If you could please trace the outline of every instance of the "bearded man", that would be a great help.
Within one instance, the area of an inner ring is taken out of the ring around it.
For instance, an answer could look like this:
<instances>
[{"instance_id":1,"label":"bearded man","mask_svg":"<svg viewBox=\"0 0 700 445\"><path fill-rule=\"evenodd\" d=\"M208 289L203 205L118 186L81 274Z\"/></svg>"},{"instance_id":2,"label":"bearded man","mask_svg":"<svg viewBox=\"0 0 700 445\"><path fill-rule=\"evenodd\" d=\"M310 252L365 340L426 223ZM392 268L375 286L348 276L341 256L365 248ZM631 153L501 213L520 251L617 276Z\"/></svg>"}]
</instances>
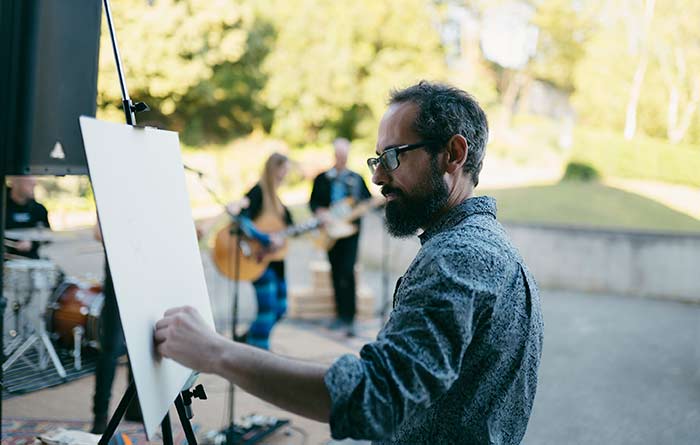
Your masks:
<instances>
[{"instance_id":1,"label":"bearded man","mask_svg":"<svg viewBox=\"0 0 700 445\"><path fill-rule=\"evenodd\" d=\"M423 82L392 94L388 109L380 123L375 157L367 160L375 182L386 196L386 226L391 233L404 238L420 230L421 249L395 288L393 313L374 341L363 346L358 356L342 355L330 367L286 358L229 341L206 327L194 308L172 308L156 326L155 339L159 353L200 371L219 374L251 393L292 412L329 423L333 438L373 439L377 443L414 444L519 444L525 433L534 400L542 348L543 328L538 287L496 218L496 202L490 197L473 197L484 158L488 129L485 113L469 94L447 85Z\"/></svg>"}]
</instances>

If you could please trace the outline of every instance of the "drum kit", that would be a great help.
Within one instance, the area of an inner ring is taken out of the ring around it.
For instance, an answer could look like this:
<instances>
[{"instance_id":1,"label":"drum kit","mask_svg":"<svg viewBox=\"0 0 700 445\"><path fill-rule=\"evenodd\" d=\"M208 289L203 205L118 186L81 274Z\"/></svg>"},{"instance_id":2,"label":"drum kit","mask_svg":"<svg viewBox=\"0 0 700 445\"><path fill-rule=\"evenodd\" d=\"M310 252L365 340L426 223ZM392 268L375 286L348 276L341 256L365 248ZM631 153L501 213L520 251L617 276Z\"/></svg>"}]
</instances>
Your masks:
<instances>
[{"instance_id":1,"label":"drum kit","mask_svg":"<svg viewBox=\"0 0 700 445\"><path fill-rule=\"evenodd\" d=\"M3 268L4 278L3 294L7 301L4 317L4 353L7 358L2 366L3 372L21 360L33 367L46 370L50 362L61 377L66 378L66 372L56 352L56 348L71 350L76 370L82 369L82 348L100 349L100 315L104 301L101 286L84 282L78 279L66 277L54 261L45 259L26 259L14 255L5 259ZM28 229L5 231L6 236L16 240L24 240L50 242L50 231L45 230ZM27 351L36 350L36 358L30 359Z\"/></svg>"}]
</instances>

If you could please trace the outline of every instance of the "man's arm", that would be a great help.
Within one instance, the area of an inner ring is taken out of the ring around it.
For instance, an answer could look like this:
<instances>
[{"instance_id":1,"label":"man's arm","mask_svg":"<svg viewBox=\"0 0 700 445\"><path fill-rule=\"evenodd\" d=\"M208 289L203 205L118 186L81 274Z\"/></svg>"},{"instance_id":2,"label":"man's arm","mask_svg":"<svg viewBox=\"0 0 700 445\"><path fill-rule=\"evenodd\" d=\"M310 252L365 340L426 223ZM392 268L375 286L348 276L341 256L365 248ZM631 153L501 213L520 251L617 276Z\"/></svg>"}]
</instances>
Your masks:
<instances>
[{"instance_id":1,"label":"man's arm","mask_svg":"<svg viewBox=\"0 0 700 445\"><path fill-rule=\"evenodd\" d=\"M190 368L203 372L217 374L234 383L253 395L294 413L322 422L329 422L331 399L323 380L328 366L282 357L269 352L231 341L218 334L208 327L193 307L182 307L168 310L163 319L156 324L155 339L158 353L162 356L175 360Z\"/></svg>"},{"instance_id":2,"label":"man's arm","mask_svg":"<svg viewBox=\"0 0 700 445\"><path fill-rule=\"evenodd\" d=\"M324 173L321 173L314 179L309 204L310 209L315 215L319 209L327 208L330 204L330 195L329 188L330 186Z\"/></svg>"},{"instance_id":3,"label":"man's arm","mask_svg":"<svg viewBox=\"0 0 700 445\"><path fill-rule=\"evenodd\" d=\"M48 211L44 205L39 204L41 209L41 215L40 220L41 224L43 224L45 228L50 229L51 229L50 222L48 216Z\"/></svg>"}]
</instances>

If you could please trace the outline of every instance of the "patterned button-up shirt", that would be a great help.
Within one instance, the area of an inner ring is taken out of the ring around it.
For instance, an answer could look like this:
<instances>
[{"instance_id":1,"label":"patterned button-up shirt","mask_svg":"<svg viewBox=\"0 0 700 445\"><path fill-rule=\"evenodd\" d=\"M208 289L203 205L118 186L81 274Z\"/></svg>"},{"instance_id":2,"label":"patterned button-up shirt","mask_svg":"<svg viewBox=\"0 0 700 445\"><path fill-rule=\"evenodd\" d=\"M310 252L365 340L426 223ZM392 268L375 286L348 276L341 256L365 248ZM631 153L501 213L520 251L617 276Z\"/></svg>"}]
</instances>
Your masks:
<instances>
[{"instance_id":1,"label":"patterned button-up shirt","mask_svg":"<svg viewBox=\"0 0 700 445\"><path fill-rule=\"evenodd\" d=\"M369 439L388 444L518 444L524 436L535 396L543 339L543 324L538 291L534 280L496 218L496 201L488 196L468 199L445 214L420 236L422 247L395 289L395 308L375 341L364 346L359 356L345 355L336 360L324 377L332 401L330 425L333 438Z\"/></svg>"}]
</instances>

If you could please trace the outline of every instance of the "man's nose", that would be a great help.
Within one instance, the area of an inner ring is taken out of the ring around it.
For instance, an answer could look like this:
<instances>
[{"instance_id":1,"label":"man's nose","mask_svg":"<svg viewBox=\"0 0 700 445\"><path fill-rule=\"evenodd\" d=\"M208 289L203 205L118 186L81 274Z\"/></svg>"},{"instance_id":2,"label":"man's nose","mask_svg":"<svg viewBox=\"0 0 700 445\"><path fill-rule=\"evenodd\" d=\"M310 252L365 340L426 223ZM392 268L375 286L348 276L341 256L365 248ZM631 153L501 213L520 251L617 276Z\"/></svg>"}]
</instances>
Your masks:
<instances>
[{"instance_id":1,"label":"man's nose","mask_svg":"<svg viewBox=\"0 0 700 445\"><path fill-rule=\"evenodd\" d=\"M381 186L388 182L388 176L380 162L376 166L371 179L374 184Z\"/></svg>"}]
</instances>

